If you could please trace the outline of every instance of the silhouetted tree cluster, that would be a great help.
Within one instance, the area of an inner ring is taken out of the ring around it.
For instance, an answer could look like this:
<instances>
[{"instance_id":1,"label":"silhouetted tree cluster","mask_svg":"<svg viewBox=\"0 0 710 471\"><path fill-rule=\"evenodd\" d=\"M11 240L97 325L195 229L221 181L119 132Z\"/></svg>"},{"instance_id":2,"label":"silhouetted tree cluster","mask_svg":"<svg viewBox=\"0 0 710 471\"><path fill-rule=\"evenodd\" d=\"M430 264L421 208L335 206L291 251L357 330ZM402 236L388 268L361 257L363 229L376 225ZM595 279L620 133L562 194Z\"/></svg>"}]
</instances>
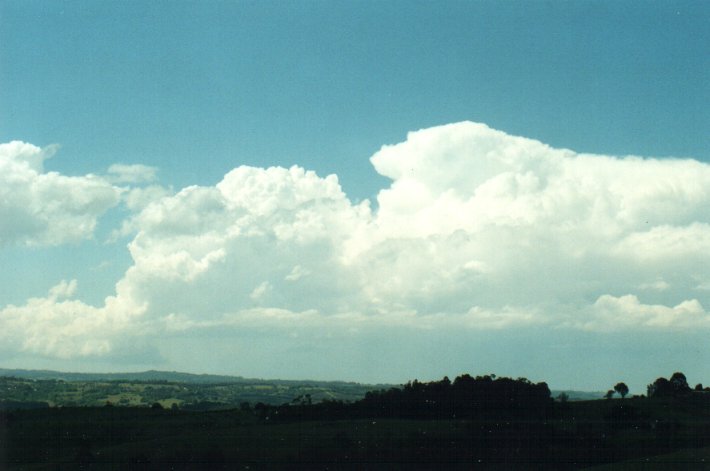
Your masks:
<instances>
[{"instance_id":1,"label":"silhouetted tree cluster","mask_svg":"<svg viewBox=\"0 0 710 471\"><path fill-rule=\"evenodd\" d=\"M526 379L497 378L488 375L475 377L466 374L455 378L452 384L447 377L438 382L422 383L415 381L404 386L402 390L393 390L377 393L371 393L364 398L364 403L386 416L421 418L433 418L542 417L548 413L552 405L551 393L546 383L533 384Z\"/></svg>"},{"instance_id":2,"label":"silhouetted tree cluster","mask_svg":"<svg viewBox=\"0 0 710 471\"><path fill-rule=\"evenodd\" d=\"M647 385L647 393L648 397L675 397L687 395L691 390L683 373L679 372L674 372L670 379L666 379L661 377L657 379L651 384Z\"/></svg>"},{"instance_id":3,"label":"silhouetted tree cluster","mask_svg":"<svg viewBox=\"0 0 710 471\"><path fill-rule=\"evenodd\" d=\"M515 379L490 376L479 376L474 378L467 374L458 377L452 382L446 377L439 381L425 383L414 380L399 388L368 392L363 400L352 403L345 403L334 401L325 401L317 404L293 403L277 407L271 407L261 404L256 407L257 412L262 418L281 419L352 418L356 417L367 418L448 419L457 418L461 419L518 418L543 419L551 413L553 402L550 391L546 383L535 384L524 378Z\"/></svg>"}]
</instances>

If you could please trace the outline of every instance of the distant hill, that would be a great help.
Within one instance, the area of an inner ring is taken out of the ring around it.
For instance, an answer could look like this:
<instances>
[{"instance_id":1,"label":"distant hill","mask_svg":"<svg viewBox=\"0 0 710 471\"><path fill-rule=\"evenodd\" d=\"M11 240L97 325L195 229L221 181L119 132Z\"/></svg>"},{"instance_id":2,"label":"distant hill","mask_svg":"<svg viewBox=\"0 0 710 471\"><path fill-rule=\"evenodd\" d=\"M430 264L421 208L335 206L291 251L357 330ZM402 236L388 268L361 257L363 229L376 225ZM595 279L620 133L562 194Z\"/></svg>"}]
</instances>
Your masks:
<instances>
[{"instance_id":1,"label":"distant hill","mask_svg":"<svg viewBox=\"0 0 710 471\"><path fill-rule=\"evenodd\" d=\"M366 386L375 389L390 388L392 384L378 384L372 385L353 382L337 381L285 380L278 380L247 378L240 376L186 373L182 372L150 370L142 372L108 373L92 373L64 372L49 370L6 369L0 367L0 377L10 377L39 380L43 379L90 382L99 381L161 382L197 384L237 384L241 383L260 384L301 385L305 383L321 385L341 385L346 384ZM573 401L602 399L606 391L551 390L551 394L554 399L561 393L567 394L568 400Z\"/></svg>"},{"instance_id":2,"label":"distant hill","mask_svg":"<svg viewBox=\"0 0 710 471\"><path fill-rule=\"evenodd\" d=\"M106 381L153 382L185 383L192 384L238 384L242 383L253 384L262 384L283 385L287 386L308 384L317 385L354 385L371 387L376 389L392 387L392 384L368 384L344 381L305 380L291 380L248 378L240 376L185 373L181 372L152 370L141 372L109 373L88 373L66 372L47 370L8 369L0 368L0 377L12 377L24 379L78 381L83 382Z\"/></svg>"},{"instance_id":3,"label":"distant hill","mask_svg":"<svg viewBox=\"0 0 710 471\"><path fill-rule=\"evenodd\" d=\"M236 383L243 382L255 382L238 376L182 373L151 370L143 372L109 373L87 373L63 372L48 370L0 369L0 376L13 377L27 379L48 379L70 381L131 381L152 382L159 381L200 384Z\"/></svg>"},{"instance_id":4,"label":"distant hill","mask_svg":"<svg viewBox=\"0 0 710 471\"><path fill-rule=\"evenodd\" d=\"M95 406L109 403L119 405L148 405L159 402L167 406L174 404L187 408L221 408L238 407L242 402L272 404L276 405L286 403L306 397L314 401L328 400L351 401L362 399L368 391L386 389L392 385L371 385L339 381L277 380L251 379L235 376L182 373L178 372L150 371L133 373L72 373L44 370L0 369L0 401L8 402L3 408L15 408L25 403L46 403L52 406Z\"/></svg>"},{"instance_id":5,"label":"distant hill","mask_svg":"<svg viewBox=\"0 0 710 471\"><path fill-rule=\"evenodd\" d=\"M565 393L568 397L568 401L583 401L600 399L604 398L606 393L601 391L587 391L565 390L551 390L551 396L556 399L561 393Z\"/></svg>"}]
</instances>

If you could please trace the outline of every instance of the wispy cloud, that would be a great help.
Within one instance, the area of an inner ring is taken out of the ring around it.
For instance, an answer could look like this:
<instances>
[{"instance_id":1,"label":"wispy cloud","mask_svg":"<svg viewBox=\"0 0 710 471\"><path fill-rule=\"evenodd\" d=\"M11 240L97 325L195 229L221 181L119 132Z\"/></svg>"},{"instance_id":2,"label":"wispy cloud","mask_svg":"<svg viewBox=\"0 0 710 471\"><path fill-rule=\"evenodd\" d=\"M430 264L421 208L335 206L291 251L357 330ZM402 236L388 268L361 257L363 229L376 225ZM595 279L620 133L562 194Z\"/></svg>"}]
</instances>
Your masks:
<instances>
[{"instance_id":1,"label":"wispy cloud","mask_svg":"<svg viewBox=\"0 0 710 471\"><path fill-rule=\"evenodd\" d=\"M123 164L113 164L108 169L108 173L107 180L113 183L118 184L128 183L133 184L147 183L154 182L157 177L157 168L140 164L133 164L129 165Z\"/></svg>"}]
</instances>

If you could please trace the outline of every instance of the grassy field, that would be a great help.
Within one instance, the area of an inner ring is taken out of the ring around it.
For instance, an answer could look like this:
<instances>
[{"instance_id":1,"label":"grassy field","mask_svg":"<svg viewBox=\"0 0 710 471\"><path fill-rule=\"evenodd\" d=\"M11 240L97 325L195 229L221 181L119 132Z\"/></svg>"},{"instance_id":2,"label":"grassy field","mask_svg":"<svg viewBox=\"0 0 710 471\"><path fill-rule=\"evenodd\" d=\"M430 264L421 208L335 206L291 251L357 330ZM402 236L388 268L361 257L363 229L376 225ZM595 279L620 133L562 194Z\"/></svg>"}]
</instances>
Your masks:
<instances>
[{"instance_id":1,"label":"grassy field","mask_svg":"<svg viewBox=\"0 0 710 471\"><path fill-rule=\"evenodd\" d=\"M124 408L105 409L53 409L42 411L25 411L13 418L7 428L4 469L40 470L75 469L186 469L364 469L433 469L444 464L450 469L468 469L472 463L486 458L475 454L477 450L471 443L471 438L496 425L463 421L370 420L270 423L255 420L253 416L236 411L212 413L193 413ZM503 463L522 464L530 457L512 453Z\"/></svg>"},{"instance_id":2,"label":"grassy field","mask_svg":"<svg viewBox=\"0 0 710 471\"><path fill-rule=\"evenodd\" d=\"M653 397L554 402L547 384L518 379L463 375L422 384L415 380L400 387L363 392L363 386L350 383L239 381L235 383L171 382L163 379L68 381L60 379L0 378L0 470L91 470L348 469L502 469L572 470L589 468L612 469L649 469L653 466L703 470L710 445L710 390L691 391L687 385Z\"/></svg>"},{"instance_id":3,"label":"grassy field","mask_svg":"<svg viewBox=\"0 0 710 471\"><path fill-rule=\"evenodd\" d=\"M422 420L378 419L281 421L276 417L265 418L249 411L192 412L129 407L59 408L6 412L0 416L0 469L16 470L131 469L157 470L168 469L376 469L585 469L706 469L710 442L710 408L705 400L655 400L641 398L578 402L556 405L554 417L545 422L518 420Z\"/></svg>"},{"instance_id":4,"label":"grassy field","mask_svg":"<svg viewBox=\"0 0 710 471\"><path fill-rule=\"evenodd\" d=\"M710 469L710 447L696 448L684 449L676 452L639 458L621 462L591 467L588 471L665 471L670 469L677 470L698 470L698 471Z\"/></svg>"}]
</instances>

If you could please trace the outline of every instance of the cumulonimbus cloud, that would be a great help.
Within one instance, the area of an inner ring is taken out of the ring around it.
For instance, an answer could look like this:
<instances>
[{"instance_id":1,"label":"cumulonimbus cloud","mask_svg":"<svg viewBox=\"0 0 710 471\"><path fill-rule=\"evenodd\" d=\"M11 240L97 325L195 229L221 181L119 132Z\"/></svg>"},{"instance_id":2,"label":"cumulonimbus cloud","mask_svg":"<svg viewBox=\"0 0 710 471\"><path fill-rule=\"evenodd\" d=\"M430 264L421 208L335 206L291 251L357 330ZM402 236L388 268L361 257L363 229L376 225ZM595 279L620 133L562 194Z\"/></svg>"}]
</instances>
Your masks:
<instances>
[{"instance_id":1,"label":"cumulonimbus cloud","mask_svg":"<svg viewBox=\"0 0 710 471\"><path fill-rule=\"evenodd\" d=\"M129 247L133 262L103 307L49 297L27 303L47 311L44 334L54 339L42 347L42 353L70 354L74 344L77 355L110 352L112 338L140 324L142 332L175 332L193 329L222 329L323 327L359 331L375 328L427 328L507 329L533 325L588 330L708 328L710 272L710 165L693 160L591 155L553 148L533 139L511 136L478 123L464 122L412 132L403 143L385 146L370 158L376 171L392 180L391 185L379 193L374 209L369 201L356 204L348 199L335 176L322 177L304 169L238 167L215 186L191 186L171 195L157 191L134 206L136 212L123 228L134 235ZM0 324L11 322L16 336L30 326L22 307L7 307L0 312ZM87 322L95 336L76 343L69 328L53 335L61 319L80 333ZM23 343L20 348L38 352L36 344Z\"/></svg>"}]
</instances>

